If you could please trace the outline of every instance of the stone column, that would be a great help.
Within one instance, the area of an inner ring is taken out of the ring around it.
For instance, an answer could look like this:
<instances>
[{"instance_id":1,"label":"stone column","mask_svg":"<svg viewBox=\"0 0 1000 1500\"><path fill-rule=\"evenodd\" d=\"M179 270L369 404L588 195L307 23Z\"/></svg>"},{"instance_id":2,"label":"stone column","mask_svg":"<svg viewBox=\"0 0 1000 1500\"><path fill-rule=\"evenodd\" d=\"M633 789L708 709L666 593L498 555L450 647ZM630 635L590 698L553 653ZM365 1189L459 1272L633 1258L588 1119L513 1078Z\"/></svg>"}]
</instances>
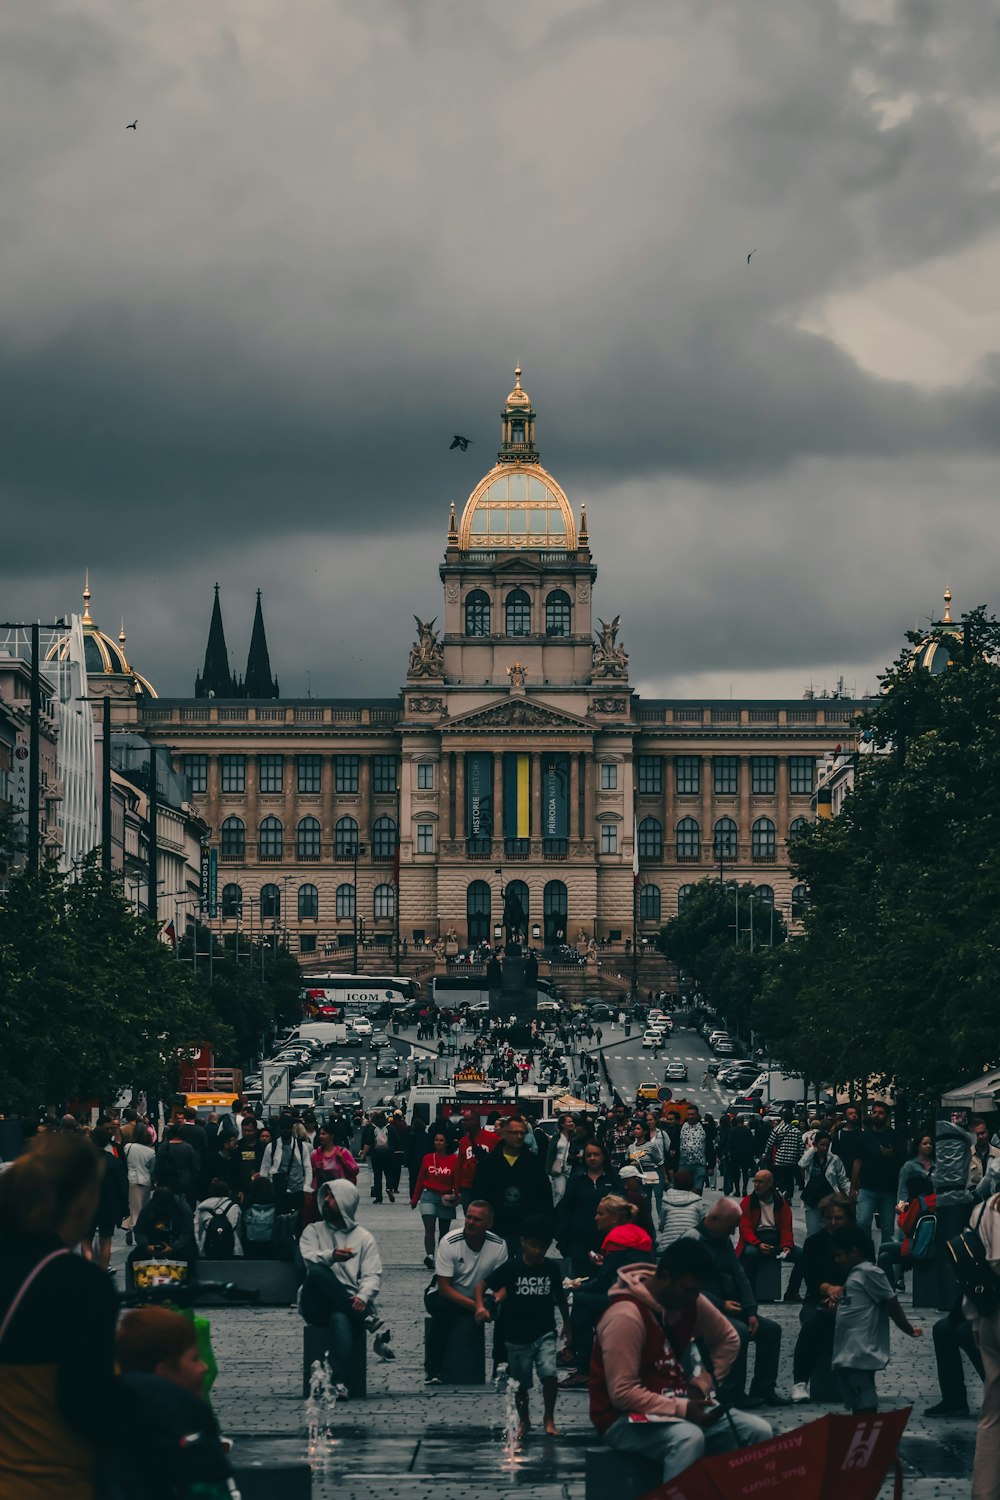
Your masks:
<instances>
[{"instance_id":1,"label":"stone column","mask_svg":"<svg viewBox=\"0 0 1000 1500\"><path fill-rule=\"evenodd\" d=\"M463 752L452 752L452 756L455 769L451 825L453 838L464 842L467 836L465 824L465 769Z\"/></svg>"},{"instance_id":2,"label":"stone column","mask_svg":"<svg viewBox=\"0 0 1000 1500\"><path fill-rule=\"evenodd\" d=\"M752 857L751 852L751 757L745 754L738 757L739 812L738 817L741 847L746 849L746 856L749 861Z\"/></svg>"},{"instance_id":3,"label":"stone column","mask_svg":"<svg viewBox=\"0 0 1000 1500\"><path fill-rule=\"evenodd\" d=\"M703 755L701 766L701 815L703 847L707 845L709 861L713 855L714 807L713 801L714 791L712 755Z\"/></svg>"},{"instance_id":4,"label":"stone column","mask_svg":"<svg viewBox=\"0 0 1000 1500\"><path fill-rule=\"evenodd\" d=\"M777 835L779 841L783 843L787 838L787 834L789 819L789 761L787 755L779 755L777 759L777 822L778 826Z\"/></svg>"},{"instance_id":5,"label":"stone column","mask_svg":"<svg viewBox=\"0 0 1000 1500\"><path fill-rule=\"evenodd\" d=\"M579 813L580 793L580 755L574 751L569 757L570 776L569 791L568 824L568 838L573 838L575 828L577 837L584 837Z\"/></svg>"},{"instance_id":6,"label":"stone column","mask_svg":"<svg viewBox=\"0 0 1000 1500\"><path fill-rule=\"evenodd\" d=\"M361 831L360 835L362 842L371 843L373 819L372 815L371 774L371 757L367 755L359 755L359 803L358 820Z\"/></svg>"},{"instance_id":7,"label":"stone column","mask_svg":"<svg viewBox=\"0 0 1000 1500\"><path fill-rule=\"evenodd\" d=\"M440 777L438 806L440 818L439 827L443 832L438 837L454 838L452 794L453 790L452 763L453 756L449 753L440 753Z\"/></svg>"}]
</instances>

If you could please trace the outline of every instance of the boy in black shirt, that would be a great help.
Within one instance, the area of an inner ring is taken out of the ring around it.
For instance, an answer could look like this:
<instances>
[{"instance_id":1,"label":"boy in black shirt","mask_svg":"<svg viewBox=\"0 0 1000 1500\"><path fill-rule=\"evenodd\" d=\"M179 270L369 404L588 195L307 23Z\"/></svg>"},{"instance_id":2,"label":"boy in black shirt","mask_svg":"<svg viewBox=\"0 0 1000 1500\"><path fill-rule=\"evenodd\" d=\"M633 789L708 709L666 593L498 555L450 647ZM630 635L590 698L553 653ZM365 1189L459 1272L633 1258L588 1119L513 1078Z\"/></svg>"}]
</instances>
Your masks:
<instances>
[{"instance_id":1,"label":"boy in black shirt","mask_svg":"<svg viewBox=\"0 0 1000 1500\"><path fill-rule=\"evenodd\" d=\"M485 1299L488 1295L503 1311L503 1327L507 1349L509 1377L518 1383L515 1399L519 1419L518 1440L530 1431L529 1394L536 1370L542 1388L544 1411L544 1430L547 1436L558 1437L554 1416L558 1389L555 1308L559 1307L564 1337L568 1337L568 1304L562 1284L562 1263L545 1255L553 1240L552 1224L543 1216L529 1215L523 1223L520 1239L521 1253L495 1270L487 1279L478 1283L475 1295L477 1320L486 1321L492 1316Z\"/></svg>"}]
</instances>

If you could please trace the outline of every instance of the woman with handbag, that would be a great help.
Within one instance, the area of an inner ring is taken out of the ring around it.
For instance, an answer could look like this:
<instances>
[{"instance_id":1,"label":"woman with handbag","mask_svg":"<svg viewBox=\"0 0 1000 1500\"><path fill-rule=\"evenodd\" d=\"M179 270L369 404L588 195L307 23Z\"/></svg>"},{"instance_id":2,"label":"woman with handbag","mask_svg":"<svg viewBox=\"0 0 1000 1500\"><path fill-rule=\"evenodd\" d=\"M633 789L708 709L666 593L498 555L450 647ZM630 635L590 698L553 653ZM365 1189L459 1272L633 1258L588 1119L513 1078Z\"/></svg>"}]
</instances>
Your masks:
<instances>
[{"instance_id":1,"label":"woman with handbag","mask_svg":"<svg viewBox=\"0 0 1000 1500\"><path fill-rule=\"evenodd\" d=\"M458 1180L459 1159L457 1153L452 1151L448 1135L442 1127L434 1127L431 1132L431 1148L421 1163L411 1197L411 1211L419 1206L424 1228L425 1267L434 1270L435 1233L443 1240L454 1221L459 1197Z\"/></svg>"},{"instance_id":2,"label":"woman with handbag","mask_svg":"<svg viewBox=\"0 0 1000 1500\"><path fill-rule=\"evenodd\" d=\"M112 1279L96 1265L69 1251L84 1239L96 1213L103 1165L100 1154L79 1134L43 1134L0 1177L0 1500L96 1500L96 1470L99 1447L119 1445L123 1423L128 1427L130 1403L114 1373L114 1346L117 1300Z\"/></svg>"}]
</instances>

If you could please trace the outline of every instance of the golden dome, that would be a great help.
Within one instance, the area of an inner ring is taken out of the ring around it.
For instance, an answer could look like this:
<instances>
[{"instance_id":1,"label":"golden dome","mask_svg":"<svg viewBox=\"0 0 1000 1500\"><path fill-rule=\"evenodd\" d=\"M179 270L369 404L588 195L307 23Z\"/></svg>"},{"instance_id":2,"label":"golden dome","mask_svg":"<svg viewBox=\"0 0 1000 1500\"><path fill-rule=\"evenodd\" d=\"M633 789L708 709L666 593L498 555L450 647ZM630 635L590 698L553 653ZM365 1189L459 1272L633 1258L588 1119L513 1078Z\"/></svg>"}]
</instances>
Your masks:
<instances>
[{"instance_id":1,"label":"golden dome","mask_svg":"<svg viewBox=\"0 0 1000 1500\"><path fill-rule=\"evenodd\" d=\"M129 665L124 649L126 636L123 621L117 641L100 630L92 618L90 610L91 593L88 572L83 593L84 611L81 619L84 649L84 663L88 676L113 676L131 679L136 696L158 697L149 681ZM46 660L64 660L69 650L69 636L56 641L46 654Z\"/></svg>"},{"instance_id":2,"label":"golden dome","mask_svg":"<svg viewBox=\"0 0 1000 1500\"><path fill-rule=\"evenodd\" d=\"M499 463L481 480L466 501L459 533L459 547L464 550L485 547L496 550L548 549L575 550L577 546L576 527L568 499L556 480L538 463Z\"/></svg>"},{"instance_id":3,"label":"golden dome","mask_svg":"<svg viewBox=\"0 0 1000 1500\"><path fill-rule=\"evenodd\" d=\"M521 379L522 371L519 363L515 369L515 387L507 396L505 405L508 409L512 407L526 409L530 409L531 403L528 394L521 388Z\"/></svg>"}]
</instances>

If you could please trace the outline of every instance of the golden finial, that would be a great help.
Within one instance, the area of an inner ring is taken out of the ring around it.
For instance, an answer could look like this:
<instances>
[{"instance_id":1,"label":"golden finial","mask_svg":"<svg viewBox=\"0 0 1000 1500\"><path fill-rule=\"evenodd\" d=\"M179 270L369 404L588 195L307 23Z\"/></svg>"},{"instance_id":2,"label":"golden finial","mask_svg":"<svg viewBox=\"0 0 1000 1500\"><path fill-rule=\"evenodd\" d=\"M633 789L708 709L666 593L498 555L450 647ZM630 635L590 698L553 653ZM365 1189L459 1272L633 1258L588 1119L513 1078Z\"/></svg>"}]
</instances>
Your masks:
<instances>
[{"instance_id":1,"label":"golden finial","mask_svg":"<svg viewBox=\"0 0 1000 1500\"><path fill-rule=\"evenodd\" d=\"M950 610L952 598L950 587L946 586L943 598L944 598L945 608L943 623L952 623Z\"/></svg>"},{"instance_id":2,"label":"golden finial","mask_svg":"<svg viewBox=\"0 0 1000 1500\"><path fill-rule=\"evenodd\" d=\"M455 504L453 500L450 505L448 536L448 542L457 541L458 530Z\"/></svg>"},{"instance_id":3,"label":"golden finial","mask_svg":"<svg viewBox=\"0 0 1000 1500\"><path fill-rule=\"evenodd\" d=\"M123 648L123 653L126 640L126 635L124 621L124 616L122 616L120 630L118 638L120 646Z\"/></svg>"},{"instance_id":4,"label":"golden finial","mask_svg":"<svg viewBox=\"0 0 1000 1500\"><path fill-rule=\"evenodd\" d=\"M82 624L87 625L92 625L93 621L90 612L90 608L91 592L89 586L89 568L85 575L85 587L83 592L84 612L82 619Z\"/></svg>"},{"instance_id":5,"label":"golden finial","mask_svg":"<svg viewBox=\"0 0 1000 1500\"><path fill-rule=\"evenodd\" d=\"M581 516L579 532L579 542L586 542L589 538L585 505L581 505Z\"/></svg>"},{"instance_id":6,"label":"golden finial","mask_svg":"<svg viewBox=\"0 0 1000 1500\"><path fill-rule=\"evenodd\" d=\"M522 370L519 361L517 361L515 369L515 389L521 389L521 380Z\"/></svg>"}]
</instances>

